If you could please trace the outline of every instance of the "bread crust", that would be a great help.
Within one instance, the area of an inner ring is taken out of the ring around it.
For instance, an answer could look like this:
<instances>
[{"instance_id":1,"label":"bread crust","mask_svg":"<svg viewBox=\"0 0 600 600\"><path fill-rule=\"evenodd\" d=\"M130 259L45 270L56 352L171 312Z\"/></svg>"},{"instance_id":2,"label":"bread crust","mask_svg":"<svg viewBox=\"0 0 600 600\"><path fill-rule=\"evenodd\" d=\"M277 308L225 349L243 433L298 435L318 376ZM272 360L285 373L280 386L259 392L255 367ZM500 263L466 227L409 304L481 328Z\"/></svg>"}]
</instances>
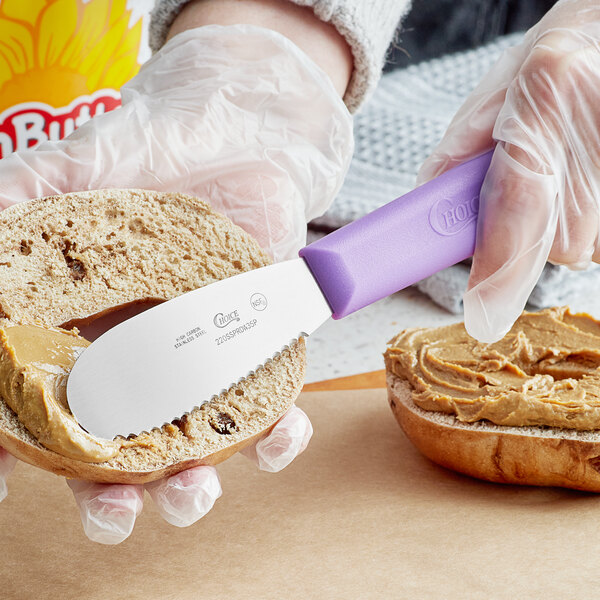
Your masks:
<instances>
[{"instance_id":1,"label":"bread crust","mask_svg":"<svg viewBox=\"0 0 600 600\"><path fill-rule=\"evenodd\" d=\"M543 486L556 486L600 493L600 434L585 434L557 428L513 427L497 426L491 423L479 424L462 423L452 415L426 411L416 406L412 399L412 388L408 382L389 372L387 376L388 400L395 417L405 434L421 453L434 462L446 468L477 478L498 483Z\"/></svg>"},{"instance_id":2,"label":"bread crust","mask_svg":"<svg viewBox=\"0 0 600 600\"><path fill-rule=\"evenodd\" d=\"M247 446L258 440L272 429L273 425L267 429L214 453L193 459L184 460L164 467L148 471L124 471L109 467L102 463L87 463L71 459L38 445L34 445L0 428L0 445L16 458L22 461L64 477L104 483L135 484L145 484L190 468L203 465L215 465L227 459Z\"/></svg>"},{"instance_id":3,"label":"bread crust","mask_svg":"<svg viewBox=\"0 0 600 600\"><path fill-rule=\"evenodd\" d=\"M31 324L55 327L74 322L80 325L112 311L137 302L166 300L219 279L269 264L270 259L253 238L200 200L181 194L171 194L140 190L103 190L70 194L35 200L11 207L0 214L0 326ZM19 459L61 476L105 483L147 483L194 466L218 464L266 434L294 403L303 386L305 367L305 340L300 339L264 366L217 398L192 411L177 423L136 437L140 445L124 447L115 458L103 463L88 463L68 458L45 448L27 431L7 404L0 398L0 445ZM122 262L111 270L112 260L108 248L129 248L138 253L136 265L124 250L116 257ZM157 256L163 248L166 255L159 269L146 256ZM84 269L85 276L68 271L74 260ZM35 302L28 302L31 284L36 284ZM97 256L106 256L105 263L97 266ZM219 427L221 417L226 419L227 427ZM170 280L165 279L165 264L169 269ZM129 220L129 227L122 225L121 220ZM151 250L142 253L144 245ZM160 228L159 235L152 228Z\"/></svg>"}]
</instances>

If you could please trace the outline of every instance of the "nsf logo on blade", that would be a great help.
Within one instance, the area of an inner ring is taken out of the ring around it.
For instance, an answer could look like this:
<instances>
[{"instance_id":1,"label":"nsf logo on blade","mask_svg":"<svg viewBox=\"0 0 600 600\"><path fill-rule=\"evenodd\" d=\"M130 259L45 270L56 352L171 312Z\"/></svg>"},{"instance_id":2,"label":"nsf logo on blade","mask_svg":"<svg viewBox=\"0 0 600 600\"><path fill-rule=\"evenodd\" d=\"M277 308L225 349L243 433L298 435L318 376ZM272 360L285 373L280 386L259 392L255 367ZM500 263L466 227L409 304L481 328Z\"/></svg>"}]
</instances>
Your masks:
<instances>
[{"instance_id":1,"label":"nsf logo on blade","mask_svg":"<svg viewBox=\"0 0 600 600\"><path fill-rule=\"evenodd\" d=\"M262 311L266 309L267 305L267 299L263 294L259 293L254 293L250 299L250 304L252 308L258 311Z\"/></svg>"}]
</instances>

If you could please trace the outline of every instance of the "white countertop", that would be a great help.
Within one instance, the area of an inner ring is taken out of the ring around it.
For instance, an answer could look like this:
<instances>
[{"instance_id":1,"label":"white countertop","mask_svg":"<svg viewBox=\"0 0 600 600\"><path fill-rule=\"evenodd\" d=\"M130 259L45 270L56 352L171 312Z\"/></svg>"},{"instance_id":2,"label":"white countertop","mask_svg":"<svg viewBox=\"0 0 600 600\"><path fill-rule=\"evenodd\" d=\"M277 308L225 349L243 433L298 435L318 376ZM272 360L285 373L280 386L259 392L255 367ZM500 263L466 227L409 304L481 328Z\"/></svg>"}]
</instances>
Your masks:
<instances>
[{"instance_id":1,"label":"white countertop","mask_svg":"<svg viewBox=\"0 0 600 600\"><path fill-rule=\"evenodd\" d=\"M307 339L307 383L383 369L384 365L382 355L386 348L386 344L395 334L408 327L431 326L440 326L461 321L463 316L451 314L434 303L426 296L414 288L408 288L344 318L337 321L329 320ZM587 312L600 319L600 295L580 299L569 304L573 310Z\"/></svg>"}]
</instances>

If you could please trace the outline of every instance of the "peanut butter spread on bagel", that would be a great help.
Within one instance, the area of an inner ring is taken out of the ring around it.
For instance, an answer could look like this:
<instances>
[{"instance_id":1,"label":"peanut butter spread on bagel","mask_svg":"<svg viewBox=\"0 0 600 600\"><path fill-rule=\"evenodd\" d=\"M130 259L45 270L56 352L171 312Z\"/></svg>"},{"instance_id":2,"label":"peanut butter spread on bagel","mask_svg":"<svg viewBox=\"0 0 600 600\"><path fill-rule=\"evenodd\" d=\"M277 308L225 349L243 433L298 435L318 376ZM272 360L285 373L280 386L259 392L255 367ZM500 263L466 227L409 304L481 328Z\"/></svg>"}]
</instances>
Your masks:
<instances>
[{"instance_id":1,"label":"peanut butter spread on bagel","mask_svg":"<svg viewBox=\"0 0 600 600\"><path fill-rule=\"evenodd\" d=\"M502 340L492 344L482 344L469 336L462 323L439 328L407 329L390 341L385 355L387 370L409 382L413 390L413 403L426 410L453 414L462 422L486 420L499 425L520 426L538 425L584 430L600 429L600 323L587 314L572 314L567 307L549 309L536 313L524 313Z\"/></svg>"},{"instance_id":2,"label":"peanut butter spread on bagel","mask_svg":"<svg viewBox=\"0 0 600 600\"><path fill-rule=\"evenodd\" d=\"M0 330L0 394L17 416L19 420L43 446L70 458L87 462L103 462L115 456L122 444L118 442L96 438L81 428L68 408L66 385L68 376L78 356L90 343L72 331L45 328L29 325L20 325Z\"/></svg>"}]
</instances>

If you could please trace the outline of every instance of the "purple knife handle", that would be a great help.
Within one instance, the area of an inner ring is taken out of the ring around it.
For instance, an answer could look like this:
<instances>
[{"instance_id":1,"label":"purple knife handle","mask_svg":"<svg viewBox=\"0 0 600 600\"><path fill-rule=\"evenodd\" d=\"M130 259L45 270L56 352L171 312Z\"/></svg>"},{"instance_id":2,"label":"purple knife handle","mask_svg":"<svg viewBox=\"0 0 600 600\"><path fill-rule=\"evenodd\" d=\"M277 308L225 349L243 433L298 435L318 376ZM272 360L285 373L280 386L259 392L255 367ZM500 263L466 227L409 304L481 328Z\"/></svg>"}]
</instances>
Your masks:
<instances>
[{"instance_id":1,"label":"purple knife handle","mask_svg":"<svg viewBox=\"0 0 600 600\"><path fill-rule=\"evenodd\" d=\"M491 151L457 167L302 249L300 255L307 263L333 310L333 318L338 319L351 313L473 255L475 244L477 218L480 190L492 156Z\"/></svg>"}]
</instances>

